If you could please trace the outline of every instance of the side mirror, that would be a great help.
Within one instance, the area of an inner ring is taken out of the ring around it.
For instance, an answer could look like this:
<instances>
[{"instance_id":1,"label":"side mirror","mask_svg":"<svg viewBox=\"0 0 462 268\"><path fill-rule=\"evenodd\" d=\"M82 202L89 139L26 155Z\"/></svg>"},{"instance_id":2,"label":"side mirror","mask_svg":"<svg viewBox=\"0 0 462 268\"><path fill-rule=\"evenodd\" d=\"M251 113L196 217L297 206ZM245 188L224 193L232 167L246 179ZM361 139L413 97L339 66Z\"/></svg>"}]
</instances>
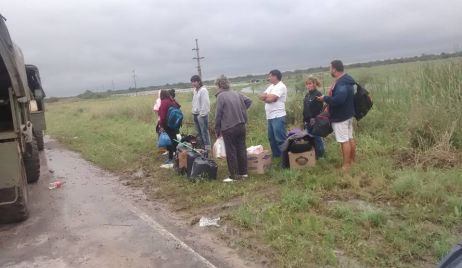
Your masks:
<instances>
[{"instance_id":1,"label":"side mirror","mask_svg":"<svg viewBox=\"0 0 462 268\"><path fill-rule=\"evenodd\" d=\"M34 92L35 99L43 99L44 97L43 91L40 89L35 89Z\"/></svg>"}]
</instances>

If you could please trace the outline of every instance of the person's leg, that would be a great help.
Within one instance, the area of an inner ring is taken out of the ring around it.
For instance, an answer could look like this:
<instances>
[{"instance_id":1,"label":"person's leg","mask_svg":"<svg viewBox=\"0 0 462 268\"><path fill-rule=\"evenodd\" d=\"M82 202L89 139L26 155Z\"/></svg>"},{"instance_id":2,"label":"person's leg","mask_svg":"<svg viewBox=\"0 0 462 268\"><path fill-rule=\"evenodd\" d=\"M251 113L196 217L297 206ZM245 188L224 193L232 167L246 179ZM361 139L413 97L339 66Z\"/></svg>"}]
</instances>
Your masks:
<instances>
[{"instance_id":1,"label":"person's leg","mask_svg":"<svg viewBox=\"0 0 462 268\"><path fill-rule=\"evenodd\" d=\"M274 135L273 123L274 119L269 119L268 121L267 119L268 131L268 137L272 153L273 157L277 157L279 156L280 154L277 156L276 155L278 151L278 150Z\"/></svg>"},{"instance_id":2,"label":"person's leg","mask_svg":"<svg viewBox=\"0 0 462 268\"><path fill-rule=\"evenodd\" d=\"M238 126L238 133L236 141L237 158L238 162L238 175L247 175L248 171L247 165L247 161L246 132L245 124L241 124L239 125Z\"/></svg>"},{"instance_id":3,"label":"person's leg","mask_svg":"<svg viewBox=\"0 0 462 268\"><path fill-rule=\"evenodd\" d=\"M356 145L355 141L353 137L353 119L350 119L349 122L349 139L351 150L350 159L351 163L355 162L356 154Z\"/></svg>"},{"instance_id":4,"label":"person's leg","mask_svg":"<svg viewBox=\"0 0 462 268\"><path fill-rule=\"evenodd\" d=\"M210 150L210 140L208 128L208 115L204 116L199 116L198 118L201 134L201 138L205 149Z\"/></svg>"},{"instance_id":5,"label":"person's leg","mask_svg":"<svg viewBox=\"0 0 462 268\"><path fill-rule=\"evenodd\" d=\"M167 129L165 130L167 134L172 142L172 145L171 145L167 147L168 153L168 160L173 160L173 155L176 149L177 144L179 144L175 141L176 137L176 134L174 130Z\"/></svg>"},{"instance_id":6,"label":"person's leg","mask_svg":"<svg viewBox=\"0 0 462 268\"><path fill-rule=\"evenodd\" d=\"M203 144L202 137L201 129L199 121L199 116L194 114L193 117L194 123L197 133L197 137L200 138L202 144Z\"/></svg>"},{"instance_id":7,"label":"person's leg","mask_svg":"<svg viewBox=\"0 0 462 268\"><path fill-rule=\"evenodd\" d=\"M237 174L238 164L235 142L236 142L235 132L233 128L221 132L223 133L222 134L225 146L226 153L226 157L229 173L231 179L235 179Z\"/></svg>"},{"instance_id":8,"label":"person's leg","mask_svg":"<svg viewBox=\"0 0 462 268\"><path fill-rule=\"evenodd\" d=\"M342 170L345 172L349 172L351 165L351 158L350 160L351 154L351 145L349 141L341 143L342 154L343 158Z\"/></svg>"},{"instance_id":9,"label":"person's leg","mask_svg":"<svg viewBox=\"0 0 462 268\"><path fill-rule=\"evenodd\" d=\"M286 122L286 118L285 116L273 119L273 130L276 150L276 155L274 152L275 157L280 157L282 153L280 147L285 141L287 138Z\"/></svg>"},{"instance_id":10,"label":"person's leg","mask_svg":"<svg viewBox=\"0 0 462 268\"><path fill-rule=\"evenodd\" d=\"M316 155L318 158L323 157L325 151L324 147L324 143L322 137L318 136L312 136L314 137L314 141L315 145Z\"/></svg>"},{"instance_id":11,"label":"person's leg","mask_svg":"<svg viewBox=\"0 0 462 268\"><path fill-rule=\"evenodd\" d=\"M355 162L356 152L356 144L354 139L350 139L350 142L349 140L351 150L350 155L350 161L351 163Z\"/></svg>"},{"instance_id":12,"label":"person's leg","mask_svg":"<svg viewBox=\"0 0 462 268\"><path fill-rule=\"evenodd\" d=\"M335 137L337 142L341 144L342 155L343 161L342 166L342 170L345 172L349 172L349 170L351 166L351 146L349 137L348 124L349 124L348 120L345 121L332 123L332 127L334 131Z\"/></svg>"}]
</instances>

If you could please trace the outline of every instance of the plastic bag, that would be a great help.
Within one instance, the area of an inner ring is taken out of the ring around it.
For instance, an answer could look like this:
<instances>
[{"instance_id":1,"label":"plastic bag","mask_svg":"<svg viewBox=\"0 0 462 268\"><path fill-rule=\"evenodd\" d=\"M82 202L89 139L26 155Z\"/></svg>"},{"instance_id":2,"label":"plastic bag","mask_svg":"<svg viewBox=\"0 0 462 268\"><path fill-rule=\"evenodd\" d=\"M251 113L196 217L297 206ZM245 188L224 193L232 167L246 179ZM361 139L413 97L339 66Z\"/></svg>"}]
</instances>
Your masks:
<instances>
[{"instance_id":1,"label":"plastic bag","mask_svg":"<svg viewBox=\"0 0 462 268\"><path fill-rule=\"evenodd\" d=\"M216 141L213 146L213 153L216 158L226 158L226 153L224 141L222 137L219 137Z\"/></svg>"},{"instance_id":2,"label":"plastic bag","mask_svg":"<svg viewBox=\"0 0 462 268\"><path fill-rule=\"evenodd\" d=\"M171 140L167 134L166 132L162 132L161 134L160 132L159 138L158 147L167 147L172 145L172 141Z\"/></svg>"}]
</instances>

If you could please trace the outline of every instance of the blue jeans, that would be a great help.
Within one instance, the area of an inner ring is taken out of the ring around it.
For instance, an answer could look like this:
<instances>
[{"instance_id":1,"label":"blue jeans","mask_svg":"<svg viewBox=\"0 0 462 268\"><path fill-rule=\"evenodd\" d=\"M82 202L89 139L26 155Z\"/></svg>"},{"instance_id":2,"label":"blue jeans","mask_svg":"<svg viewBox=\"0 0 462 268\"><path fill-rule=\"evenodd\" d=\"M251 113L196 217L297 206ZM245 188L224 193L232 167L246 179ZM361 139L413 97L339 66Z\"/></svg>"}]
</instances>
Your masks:
<instances>
[{"instance_id":1,"label":"blue jeans","mask_svg":"<svg viewBox=\"0 0 462 268\"><path fill-rule=\"evenodd\" d=\"M204 116L200 116L196 114L193 115L196 129L201 140L203 145L204 145L205 149L210 149L210 140L208 128L208 115Z\"/></svg>"},{"instance_id":2,"label":"blue jeans","mask_svg":"<svg viewBox=\"0 0 462 268\"><path fill-rule=\"evenodd\" d=\"M287 137L286 124L286 116L267 120L268 124L268 136L272 152L273 157L280 157L282 153L280 147L285 141Z\"/></svg>"},{"instance_id":3,"label":"blue jeans","mask_svg":"<svg viewBox=\"0 0 462 268\"><path fill-rule=\"evenodd\" d=\"M315 146L315 153L317 158L323 157L323 156L325 152L323 138L319 136L315 136L313 135ZM313 129L307 128L307 132L311 134L311 130Z\"/></svg>"}]
</instances>

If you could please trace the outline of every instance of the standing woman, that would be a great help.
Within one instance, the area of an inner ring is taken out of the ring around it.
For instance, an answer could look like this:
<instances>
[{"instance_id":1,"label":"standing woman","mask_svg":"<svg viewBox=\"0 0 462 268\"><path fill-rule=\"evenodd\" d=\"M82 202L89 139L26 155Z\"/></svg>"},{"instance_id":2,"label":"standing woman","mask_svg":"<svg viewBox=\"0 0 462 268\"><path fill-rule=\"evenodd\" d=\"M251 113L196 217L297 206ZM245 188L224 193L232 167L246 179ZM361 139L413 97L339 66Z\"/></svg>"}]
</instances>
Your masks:
<instances>
[{"instance_id":1,"label":"standing woman","mask_svg":"<svg viewBox=\"0 0 462 268\"><path fill-rule=\"evenodd\" d=\"M176 101L169 93L167 90L161 90L160 93L161 104L160 105L158 115L159 113L159 119L157 127L158 133L165 131L171 140L173 144L167 147L168 153L168 158L164 164L172 164L173 168L173 155L176 150L177 144L179 143L175 141L176 137L180 130L176 129L172 129L167 126L168 117L168 111L170 107L174 106L179 108L181 107ZM174 90L173 93L174 95Z\"/></svg>"},{"instance_id":2,"label":"standing woman","mask_svg":"<svg viewBox=\"0 0 462 268\"><path fill-rule=\"evenodd\" d=\"M322 112L323 107L323 103L316 98L323 95L317 88L321 86L321 85L318 79L314 77L310 77L305 81L305 85L307 92L303 102L303 110L304 128L311 134L313 124L316 117L318 115ZM325 151L324 148L324 143L322 137L314 136L315 147L316 157L318 158L323 156Z\"/></svg>"}]
</instances>

